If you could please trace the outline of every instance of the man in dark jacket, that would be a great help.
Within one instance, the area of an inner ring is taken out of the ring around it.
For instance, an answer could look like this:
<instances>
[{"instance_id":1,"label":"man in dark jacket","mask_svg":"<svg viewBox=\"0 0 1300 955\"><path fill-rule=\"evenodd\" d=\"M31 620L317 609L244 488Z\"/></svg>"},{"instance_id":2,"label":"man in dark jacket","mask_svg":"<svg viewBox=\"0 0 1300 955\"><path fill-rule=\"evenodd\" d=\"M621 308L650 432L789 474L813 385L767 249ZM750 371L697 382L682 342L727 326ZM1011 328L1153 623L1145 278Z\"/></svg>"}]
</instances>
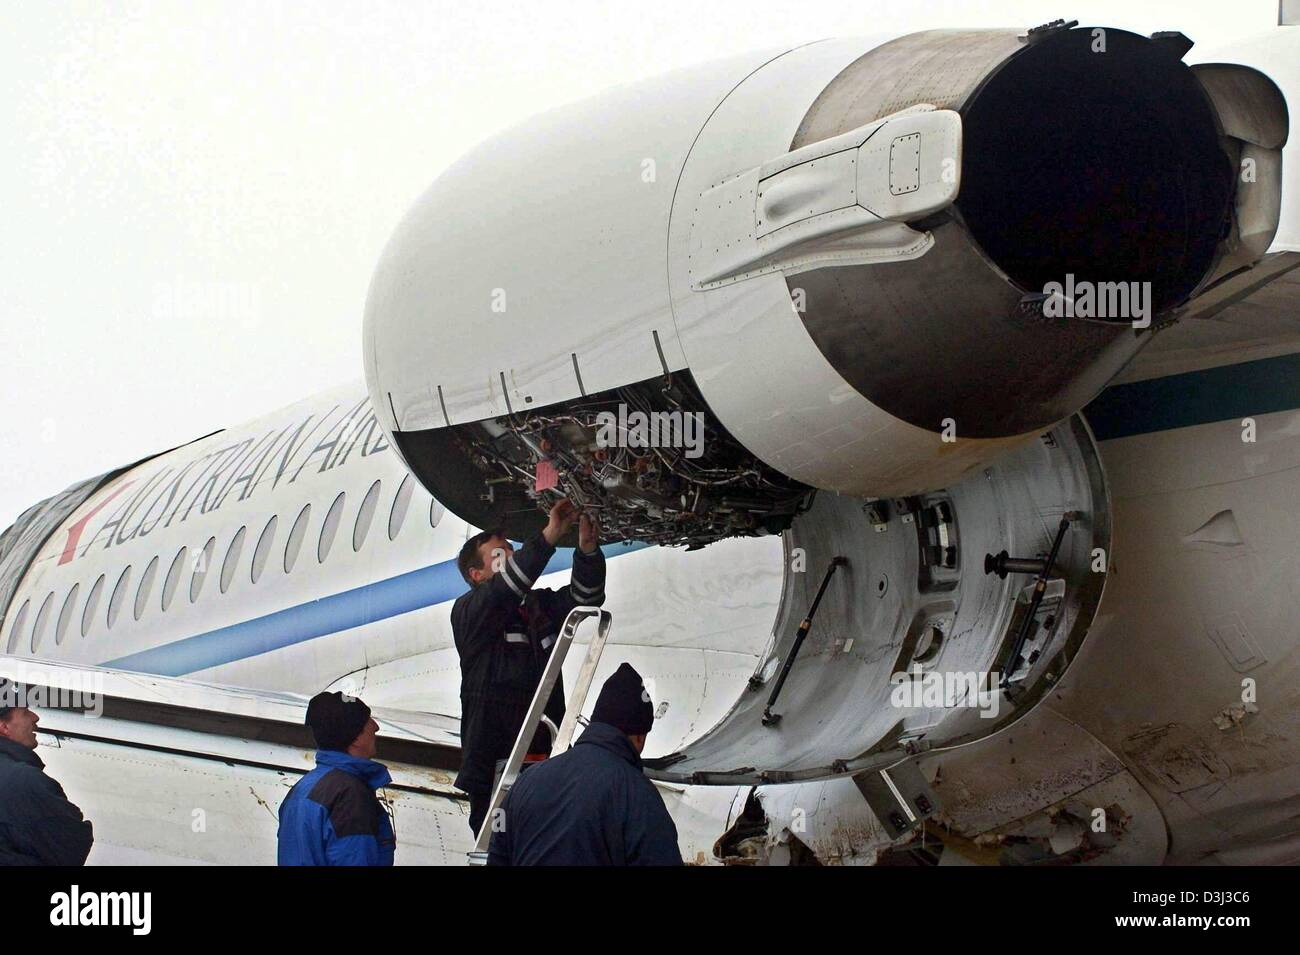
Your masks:
<instances>
[{"instance_id":1,"label":"man in dark jacket","mask_svg":"<svg viewBox=\"0 0 1300 955\"><path fill-rule=\"evenodd\" d=\"M682 865L675 826L655 786L643 773L640 755L653 722L653 706L637 672L625 662L604 684L587 729L569 751L534 765L521 775L506 799L500 827L493 827L488 865Z\"/></svg>"},{"instance_id":2,"label":"man in dark jacket","mask_svg":"<svg viewBox=\"0 0 1300 955\"><path fill-rule=\"evenodd\" d=\"M18 691L13 683L0 678L0 865L83 866L93 844L93 826L68 799L60 785L45 774L43 761L34 752L38 744L34 731L40 718L27 707L18 705Z\"/></svg>"},{"instance_id":3,"label":"man in dark jacket","mask_svg":"<svg viewBox=\"0 0 1300 955\"><path fill-rule=\"evenodd\" d=\"M306 718L317 743L316 768L294 785L279 810L278 864L282 866L393 866L396 835L387 812L375 792L392 781L387 768L374 760L378 725L371 717L368 705L337 692L322 693L310 700Z\"/></svg>"},{"instance_id":4,"label":"man in dark jacket","mask_svg":"<svg viewBox=\"0 0 1300 955\"><path fill-rule=\"evenodd\" d=\"M570 586L559 590L531 588L543 573L558 543L579 516L567 498L552 507L546 528L516 551L500 532L489 530L470 538L460 552L457 565L471 589L456 600L451 611L453 634L461 665L461 722L462 764L455 785L470 795L470 828L478 833L490 803L497 761L508 758L560 629L569 612L577 605L600 606L604 601L605 563L594 522L584 515L580 518L578 548L574 553ZM563 685L559 680L544 710L557 727L565 711ZM530 749L539 756L549 752L549 733L540 728Z\"/></svg>"}]
</instances>

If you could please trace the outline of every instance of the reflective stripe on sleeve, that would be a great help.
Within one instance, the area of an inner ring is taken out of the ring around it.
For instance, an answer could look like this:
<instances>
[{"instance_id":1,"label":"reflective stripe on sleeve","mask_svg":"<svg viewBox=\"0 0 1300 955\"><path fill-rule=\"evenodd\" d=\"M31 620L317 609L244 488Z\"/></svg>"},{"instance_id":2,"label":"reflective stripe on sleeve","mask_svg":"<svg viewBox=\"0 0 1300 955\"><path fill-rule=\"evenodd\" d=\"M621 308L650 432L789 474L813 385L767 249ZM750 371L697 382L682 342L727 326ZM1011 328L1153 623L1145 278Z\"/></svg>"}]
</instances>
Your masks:
<instances>
[{"instance_id":1,"label":"reflective stripe on sleeve","mask_svg":"<svg viewBox=\"0 0 1300 955\"><path fill-rule=\"evenodd\" d=\"M570 584L573 593L577 596L590 596L598 593L603 589L603 585L587 586L582 584L575 580Z\"/></svg>"}]
</instances>

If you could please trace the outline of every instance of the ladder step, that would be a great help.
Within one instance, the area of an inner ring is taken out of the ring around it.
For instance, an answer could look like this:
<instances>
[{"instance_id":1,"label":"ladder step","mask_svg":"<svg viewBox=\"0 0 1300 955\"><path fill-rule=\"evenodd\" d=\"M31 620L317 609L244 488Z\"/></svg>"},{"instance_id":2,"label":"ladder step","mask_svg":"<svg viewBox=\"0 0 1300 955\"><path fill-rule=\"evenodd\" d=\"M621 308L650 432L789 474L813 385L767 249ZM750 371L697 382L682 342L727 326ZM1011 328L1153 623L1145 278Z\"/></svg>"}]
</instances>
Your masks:
<instances>
[{"instance_id":1,"label":"ladder step","mask_svg":"<svg viewBox=\"0 0 1300 955\"><path fill-rule=\"evenodd\" d=\"M475 850L469 854L472 862L479 862L486 855L491 835L491 821L522 770L530 743L538 726L549 723L544 714L544 708L559 677L563 662L571 646L579 624L584 619L594 617L598 619L597 633L591 641L572 694L567 704L565 717L554 738L553 752L557 755L568 746L577 724L578 715L588 693L594 673L610 631L612 617L609 612L588 606L577 606L569 613L552 648L549 658L500 779L494 790L487 815L477 836Z\"/></svg>"}]
</instances>

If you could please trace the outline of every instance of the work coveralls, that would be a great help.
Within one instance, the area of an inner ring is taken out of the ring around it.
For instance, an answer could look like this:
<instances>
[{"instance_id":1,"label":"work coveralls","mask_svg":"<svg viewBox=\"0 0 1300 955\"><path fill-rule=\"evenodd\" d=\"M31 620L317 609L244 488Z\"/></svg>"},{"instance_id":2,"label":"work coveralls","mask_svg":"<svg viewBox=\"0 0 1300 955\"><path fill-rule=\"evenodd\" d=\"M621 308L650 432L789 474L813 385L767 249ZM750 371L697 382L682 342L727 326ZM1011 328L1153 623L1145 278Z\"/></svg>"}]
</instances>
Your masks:
<instances>
[{"instance_id":1,"label":"work coveralls","mask_svg":"<svg viewBox=\"0 0 1300 955\"><path fill-rule=\"evenodd\" d=\"M497 760L507 759L526 714L559 631L570 610L579 605L599 606L604 602L605 558L599 549L590 555L574 549L570 586L560 589L532 589L533 582L542 575L555 550L540 533L515 552L490 580L474 587L455 601L451 614L452 632L461 663L461 719L462 765L455 784L471 796L470 827L477 833L489 805ZM557 682L544 711L558 727L565 711L562 679ZM540 730L533 746L536 752L549 752L549 738Z\"/></svg>"}]
</instances>

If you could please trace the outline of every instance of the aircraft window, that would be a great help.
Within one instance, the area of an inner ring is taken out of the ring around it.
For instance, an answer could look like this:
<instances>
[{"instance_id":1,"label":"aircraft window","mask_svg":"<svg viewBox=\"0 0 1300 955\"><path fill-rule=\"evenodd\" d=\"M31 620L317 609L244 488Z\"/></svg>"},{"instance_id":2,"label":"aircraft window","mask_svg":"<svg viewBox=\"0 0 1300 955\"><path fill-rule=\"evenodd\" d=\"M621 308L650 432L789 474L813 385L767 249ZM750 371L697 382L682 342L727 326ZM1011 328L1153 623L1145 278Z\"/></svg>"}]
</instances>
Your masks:
<instances>
[{"instance_id":1,"label":"aircraft window","mask_svg":"<svg viewBox=\"0 0 1300 955\"><path fill-rule=\"evenodd\" d=\"M165 579L161 599L161 607L164 612L169 608L179 583L180 577L186 563L188 548L183 546L177 553L169 569Z\"/></svg>"},{"instance_id":2,"label":"aircraft window","mask_svg":"<svg viewBox=\"0 0 1300 955\"><path fill-rule=\"evenodd\" d=\"M430 526L436 528L443 517L445 513L445 507L439 503L436 499L432 499L430 507Z\"/></svg>"},{"instance_id":3,"label":"aircraft window","mask_svg":"<svg viewBox=\"0 0 1300 955\"><path fill-rule=\"evenodd\" d=\"M158 569L159 557L155 556L148 565L142 577L136 596L134 606L134 620L140 620L146 607Z\"/></svg>"},{"instance_id":4,"label":"aircraft window","mask_svg":"<svg viewBox=\"0 0 1300 955\"><path fill-rule=\"evenodd\" d=\"M364 544L374 517L381 488L381 481L376 479L369 489L359 509L353 533L352 542L354 552L358 552Z\"/></svg>"},{"instance_id":5,"label":"aircraft window","mask_svg":"<svg viewBox=\"0 0 1300 955\"><path fill-rule=\"evenodd\" d=\"M10 631L7 647L7 653L13 654L16 650L20 636L20 632L25 622L29 607L30 601L28 600L23 603L17 614L14 618Z\"/></svg>"},{"instance_id":6,"label":"aircraft window","mask_svg":"<svg viewBox=\"0 0 1300 955\"><path fill-rule=\"evenodd\" d=\"M55 632L55 645L62 645L73 614L73 609L79 594L79 584L74 584L64 601L58 619Z\"/></svg>"},{"instance_id":7,"label":"aircraft window","mask_svg":"<svg viewBox=\"0 0 1300 955\"><path fill-rule=\"evenodd\" d=\"M388 534L390 541L395 539L403 523L408 510L413 491L413 477L408 474L403 480L395 496L388 523Z\"/></svg>"},{"instance_id":8,"label":"aircraft window","mask_svg":"<svg viewBox=\"0 0 1300 955\"><path fill-rule=\"evenodd\" d=\"M105 584L105 577L102 573L92 587L82 614L81 627L81 634L84 639L90 630Z\"/></svg>"},{"instance_id":9,"label":"aircraft window","mask_svg":"<svg viewBox=\"0 0 1300 955\"><path fill-rule=\"evenodd\" d=\"M337 530L346 497L346 492L339 492L324 520L318 544L318 562L323 563L331 549Z\"/></svg>"},{"instance_id":10,"label":"aircraft window","mask_svg":"<svg viewBox=\"0 0 1300 955\"><path fill-rule=\"evenodd\" d=\"M246 527L241 526L232 540L224 560L220 578L220 591L224 594L228 589L232 580L239 559L246 534Z\"/></svg>"},{"instance_id":11,"label":"aircraft window","mask_svg":"<svg viewBox=\"0 0 1300 955\"><path fill-rule=\"evenodd\" d=\"M250 573L251 582L255 584L262 574L272 545L274 541L278 523L278 516L272 516L260 536L254 552Z\"/></svg>"},{"instance_id":12,"label":"aircraft window","mask_svg":"<svg viewBox=\"0 0 1300 955\"><path fill-rule=\"evenodd\" d=\"M114 625L119 615L131 577L132 569L129 564L123 571L111 595L107 615L107 626L111 629Z\"/></svg>"},{"instance_id":13,"label":"aircraft window","mask_svg":"<svg viewBox=\"0 0 1300 955\"><path fill-rule=\"evenodd\" d=\"M31 652L34 654L43 638L45 630L48 624L48 619L52 608L54 593L50 592L43 602L37 615L33 629L31 641Z\"/></svg>"},{"instance_id":14,"label":"aircraft window","mask_svg":"<svg viewBox=\"0 0 1300 955\"><path fill-rule=\"evenodd\" d=\"M195 602L202 589L215 548L216 538L211 536L202 551L194 558L194 569L190 584L190 597L191 603Z\"/></svg>"},{"instance_id":15,"label":"aircraft window","mask_svg":"<svg viewBox=\"0 0 1300 955\"><path fill-rule=\"evenodd\" d=\"M305 504L298 516L290 532L286 546L284 561L284 568L286 573L290 573L296 563L311 513L311 504Z\"/></svg>"}]
</instances>

